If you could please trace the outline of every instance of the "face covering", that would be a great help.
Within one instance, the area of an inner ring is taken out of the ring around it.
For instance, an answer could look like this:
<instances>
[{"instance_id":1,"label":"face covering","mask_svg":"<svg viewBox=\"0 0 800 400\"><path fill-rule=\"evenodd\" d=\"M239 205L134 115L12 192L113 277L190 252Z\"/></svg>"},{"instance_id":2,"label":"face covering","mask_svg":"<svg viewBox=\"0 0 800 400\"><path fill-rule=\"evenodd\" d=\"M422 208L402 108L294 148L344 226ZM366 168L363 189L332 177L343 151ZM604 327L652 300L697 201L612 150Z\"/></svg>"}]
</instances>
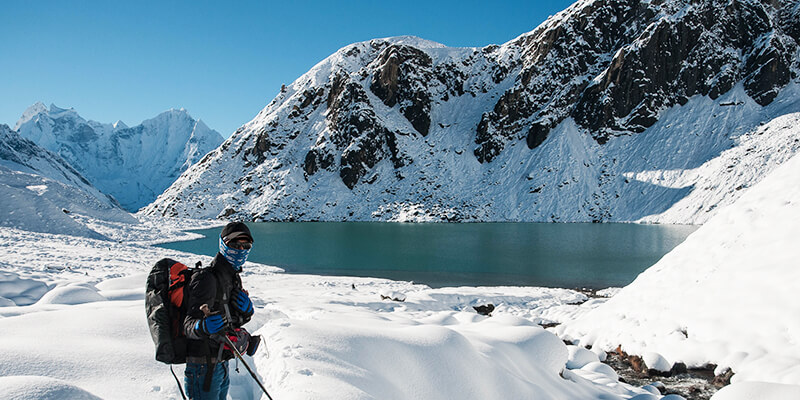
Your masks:
<instances>
[{"instance_id":1,"label":"face covering","mask_svg":"<svg viewBox=\"0 0 800 400\"><path fill-rule=\"evenodd\" d=\"M227 246L220 236L219 243L219 251L223 256L233 267L237 272L241 272L242 267L246 260L251 249L235 249Z\"/></svg>"}]
</instances>

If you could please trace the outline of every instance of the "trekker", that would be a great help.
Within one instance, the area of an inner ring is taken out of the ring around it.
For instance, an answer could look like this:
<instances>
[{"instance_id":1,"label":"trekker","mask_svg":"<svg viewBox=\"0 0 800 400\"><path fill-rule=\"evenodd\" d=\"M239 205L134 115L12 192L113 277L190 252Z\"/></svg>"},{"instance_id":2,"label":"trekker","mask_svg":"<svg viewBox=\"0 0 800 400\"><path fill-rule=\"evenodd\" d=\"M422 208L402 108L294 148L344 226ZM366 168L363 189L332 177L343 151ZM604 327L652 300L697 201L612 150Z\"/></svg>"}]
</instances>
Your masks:
<instances>
[{"instance_id":1,"label":"trekker","mask_svg":"<svg viewBox=\"0 0 800 400\"><path fill-rule=\"evenodd\" d=\"M254 309L248 294L243 288L239 274L252 246L253 239L248 227L243 222L231 222L222 229L219 240L219 250L209 267L193 275L188 287L187 302L188 307L183 326L187 338L185 380L186 393L190 399L207 399L222 400L226 399L230 382L229 378L228 359L235 357L230 351L224 351L219 339L224 330L240 328L251 319Z\"/></svg>"}]
</instances>

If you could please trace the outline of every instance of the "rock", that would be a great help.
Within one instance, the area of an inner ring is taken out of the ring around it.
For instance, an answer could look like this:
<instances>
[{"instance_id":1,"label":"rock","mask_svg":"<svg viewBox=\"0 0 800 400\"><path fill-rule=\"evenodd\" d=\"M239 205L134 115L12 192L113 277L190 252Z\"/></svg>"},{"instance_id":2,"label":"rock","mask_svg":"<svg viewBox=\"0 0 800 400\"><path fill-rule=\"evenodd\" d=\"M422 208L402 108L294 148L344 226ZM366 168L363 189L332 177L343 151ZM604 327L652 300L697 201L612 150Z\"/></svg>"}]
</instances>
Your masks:
<instances>
[{"instance_id":1,"label":"rock","mask_svg":"<svg viewBox=\"0 0 800 400\"><path fill-rule=\"evenodd\" d=\"M674 375L681 374L689 372L688 371L686 364L681 362L678 362L673 365L669 372L671 376L672 375Z\"/></svg>"},{"instance_id":2,"label":"rock","mask_svg":"<svg viewBox=\"0 0 800 400\"><path fill-rule=\"evenodd\" d=\"M641 373L645 373L647 370L646 366L642 358L638 356L634 355L629 355L626 359L631 366L634 371Z\"/></svg>"},{"instance_id":3,"label":"rock","mask_svg":"<svg viewBox=\"0 0 800 400\"><path fill-rule=\"evenodd\" d=\"M729 385L732 377L735 373L730 369L726 369L723 373L719 375L715 375L712 381L712 385L719 388Z\"/></svg>"},{"instance_id":4,"label":"rock","mask_svg":"<svg viewBox=\"0 0 800 400\"><path fill-rule=\"evenodd\" d=\"M491 312L496 308L495 307L492 303L485 305L473 306L473 309L479 314L487 316L491 316Z\"/></svg>"},{"instance_id":5,"label":"rock","mask_svg":"<svg viewBox=\"0 0 800 400\"><path fill-rule=\"evenodd\" d=\"M402 293L391 291L393 292L384 292L380 294L382 300L388 300L400 302L404 302L406 300L406 296Z\"/></svg>"}]
</instances>

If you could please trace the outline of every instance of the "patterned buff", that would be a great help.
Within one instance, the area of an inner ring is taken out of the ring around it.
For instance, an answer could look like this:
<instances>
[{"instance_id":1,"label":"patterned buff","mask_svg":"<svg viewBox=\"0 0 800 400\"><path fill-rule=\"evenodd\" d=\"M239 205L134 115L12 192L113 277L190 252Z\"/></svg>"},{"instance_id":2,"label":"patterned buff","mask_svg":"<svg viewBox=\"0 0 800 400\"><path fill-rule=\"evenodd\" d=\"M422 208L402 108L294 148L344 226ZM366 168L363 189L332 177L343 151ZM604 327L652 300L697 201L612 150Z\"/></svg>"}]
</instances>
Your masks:
<instances>
[{"instance_id":1,"label":"patterned buff","mask_svg":"<svg viewBox=\"0 0 800 400\"><path fill-rule=\"evenodd\" d=\"M227 246L220 236L219 243L219 251L224 257L234 268L237 272L241 272L242 267L246 260L251 249L235 249Z\"/></svg>"}]
</instances>

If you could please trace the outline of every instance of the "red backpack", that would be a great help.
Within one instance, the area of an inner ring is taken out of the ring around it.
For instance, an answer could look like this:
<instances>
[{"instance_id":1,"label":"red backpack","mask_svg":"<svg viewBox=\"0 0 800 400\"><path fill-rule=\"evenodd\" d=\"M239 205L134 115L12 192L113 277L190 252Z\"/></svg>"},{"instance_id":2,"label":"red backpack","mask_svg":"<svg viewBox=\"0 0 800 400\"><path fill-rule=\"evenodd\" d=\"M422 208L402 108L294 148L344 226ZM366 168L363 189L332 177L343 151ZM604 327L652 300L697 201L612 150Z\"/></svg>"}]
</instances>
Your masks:
<instances>
[{"instance_id":1,"label":"red backpack","mask_svg":"<svg viewBox=\"0 0 800 400\"><path fill-rule=\"evenodd\" d=\"M156 348L155 359L166 364L181 364L186 362L186 349L187 339L183 331L183 322L186 315L186 302L187 292L185 288L198 268L189 268L185 265L169 258L164 258L155 263L147 279L145 305L150 332ZM200 265L199 261L196 267Z\"/></svg>"}]
</instances>

